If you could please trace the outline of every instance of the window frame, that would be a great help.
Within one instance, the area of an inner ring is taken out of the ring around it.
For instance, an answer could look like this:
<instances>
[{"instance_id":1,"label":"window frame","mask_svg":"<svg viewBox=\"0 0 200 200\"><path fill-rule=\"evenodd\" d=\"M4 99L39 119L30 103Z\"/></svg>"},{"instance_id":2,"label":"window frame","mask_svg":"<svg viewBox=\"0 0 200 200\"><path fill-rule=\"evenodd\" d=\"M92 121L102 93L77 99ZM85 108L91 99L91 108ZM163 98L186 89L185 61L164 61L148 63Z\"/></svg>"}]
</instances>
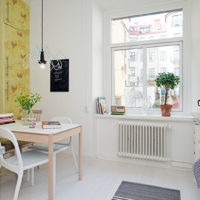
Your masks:
<instances>
[{"instance_id":1,"label":"window frame","mask_svg":"<svg viewBox=\"0 0 200 200\"><path fill-rule=\"evenodd\" d=\"M183 42L182 38L178 38L180 39L176 41L173 40L175 39L167 39L164 43L161 39L162 43L158 40L154 40L141 42L137 42L140 44L135 44L136 42L133 44L127 46L125 42L124 46L119 45L121 46L116 47L116 44L114 45L115 47L111 47L111 53L112 61L111 59L112 71L112 84L111 97L111 101L112 105L116 105L115 98L115 74L114 55L114 51L124 50L135 49L142 49L143 51L143 105L147 105L147 85L148 87L147 80L147 53L147 49L150 48L156 47L171 46L176 46L174 45L180 46L180 85L179 83L180 91L180 105L178 109L173 109L178 112L183 112ZM136 110L141 111L145 109L147 109L146 106L145 106L137 108L135 107L127 107L127 109L132 110ZM157 108L148 108L151 112L157 111L159 109Z\"/></svg>"},{"instance_id":2,"label":"window frame","mask_svg":"<svg viewBox=\"0 0 200 200\"><path fill-rule=\"evenodd\" d=\"M103 93L107 100L108 109L112 104L112 93L113 89L112 70L112 47L119 47L116 45L111 45L111 20L113 19L136 15L142 15L148 13L164 12L167 10L175 10L182 9L183 13L183 33L181 42L183 42L182 53L183 58L182 59L182 79L183 77L182 84L183 85L182 92L182 104L183 111L172 110L173 115L191 115L193 102L191 97L192 95L192 85L191 78L192 80L191 63L191 34L190 30L191 22L191 14L190 3L183 0L173 2L160 2L148 3L144 6L143 4L136 4L130 5L126 8L124 8L117 10L109 10L103 14L103 30L104 28L103 35L104 40L103 43L103 69L104 75L102 76L103 84ZM148 115L160 115L160 111L158 110L151 111L143 109L144 110L140 110L136 109L127 109L126 113L129 115L145 114ZM177 38L170 40L175 42ZM122 43L117 45L122 46ZM130 43L126 45L131 45Z\"/></svg>"}]
</instances>

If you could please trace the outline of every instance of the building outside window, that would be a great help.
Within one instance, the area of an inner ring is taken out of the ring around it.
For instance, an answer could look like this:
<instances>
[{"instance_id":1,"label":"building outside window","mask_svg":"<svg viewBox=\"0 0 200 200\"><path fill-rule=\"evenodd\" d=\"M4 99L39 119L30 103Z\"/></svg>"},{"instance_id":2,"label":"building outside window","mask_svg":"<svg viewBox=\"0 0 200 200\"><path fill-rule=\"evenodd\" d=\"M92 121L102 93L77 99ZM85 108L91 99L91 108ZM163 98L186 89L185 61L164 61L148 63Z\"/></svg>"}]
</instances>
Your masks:
<instances>
[{"instance_id":1,"label":"building outside window","mask_svg":"<svg viewBox=\"0 0 200 200\"><path fill-rule=\"evenodd\" d=\"M128 108L138 108L143 109L146 101L150 102L150 107L153 109L159 108L161 101L160 97L162 96L160 89L156 87L155 79L158 73L164 72L172 72L177 75L181 75L180 72L182 69L182 56L179 55L182 51L183 42L183 29L182 24L183 14L183 10L174 10L160 13L146 14L138 16L128 17L120 19L113 19L111 25L111 32L112 30L111 38L112 44L111 44L113 72L112 78L114 85L112 93L112 104L116 104L119 96L121 100L120 102ZM178 86L171 96L170 101L171 104L176 105L177 110L182 110L182 98L180 88ZM180 16L175 20L181 21L180 25L178 29L174 29L172 25L173 24L174 16ZM128 37L123 37L124 31ZM122 66L125 66L125 70ZM159 28L157 28L159 24Z\"/></svg>"},{"instance_id":2,"label":"building outside window","mask_svg":"<svg viewBox=\"0 0 200 200\"><path fill-rule=\"evenodd\" d=\"M174 27L178 27L182 26L182 15L178 14L173 16L172 17L172 26Z\"/></svg>"},{"instance_id":3,"label":"building outside window","mask_svg":"<svg viewBox=\"0 0 200 200\"><path fill-rule=\"evenodd\" d=\"M160 61L167 61L167 52L165 51L161 51L160 54Z\"/></svg>"},{"instance_id":4,"label":"building outside window","mask_svg":"<svg viewBox=\"0 0 200 200\"><path fill-rule=\"evenodd\" d=\"M149 78L151 79L155 79L156 78L155 69L156 68L149 68Z\"/></svg>"},{"instance_id":5,"label":"building outside window","mask_svg":"<svg viewBox=\"0 0 200 200\"><path fill-rule=\"evenodd\" d=\"M134 52L130 52L130 60L134 62L136 61L136 53Z\"/></svg>"},{"instance_id":6,"label":"building outside window","mask_svg":"<svg viewBox=\"0 0 200 200\"><path fill-rule=\"evenodd\" d=\"M174 73L176 76L180 76L180 67L175 67L174 69Z\"/></svg>"},{"instance_id":7,"label":"building outside window","mask_svg":"<svg viewBox=\"0 0 200 200\"><path fill-rule=\"evenodd\" d=\"M180 59L180 50L174 50L173 61L178 62Z\"/></svg>"},{"instance_id":8,"label":"building outside window","mask_svg":"<svg viewBox=\"0 0 200 200\"><path fill-rule=\"evenodd\" d=\"M161 67L160 70L161 73L167 72L167 68L165 67Z\"/></svg>"},{"instance_id":9,"label":"building outside window","mask_svg":"<svg viewBox=\"0 0 200 200\"><path fill-rule=\"evenodd\" d=\"M149 62L155 62L155 52L149 52Z\"/></svg>"},{"instance_id":10,"label":"building outside window","mask_svg":"<svg viewBox=\"0 0 200 200\"><path fill-rule=\"evenodd\" d=\"M145 34L150 32L150 27L148 26L144 27L140 27L140 34Z\"/></svg>"}]
</instances>

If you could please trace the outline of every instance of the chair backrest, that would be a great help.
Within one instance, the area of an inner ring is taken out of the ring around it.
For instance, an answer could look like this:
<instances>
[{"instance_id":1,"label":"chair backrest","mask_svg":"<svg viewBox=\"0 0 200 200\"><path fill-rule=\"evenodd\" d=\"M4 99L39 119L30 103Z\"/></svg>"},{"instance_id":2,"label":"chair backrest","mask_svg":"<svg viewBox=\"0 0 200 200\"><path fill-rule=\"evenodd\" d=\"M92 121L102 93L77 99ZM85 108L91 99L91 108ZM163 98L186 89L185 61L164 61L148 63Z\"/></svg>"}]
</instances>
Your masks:
<instances>
[{"instance_id":1,"label":"chair backrest","mask_svg":"<svg viewBox=\"0 0 200 200\"><path fill-rule=\"evenodd\" d=\"M55 117L50 120L55 121L59 121L61 123L72 124L72 121L69 117L65 116L57 116Z\"/></svg>"},{"instance_id":2,"label":"chair backrest","mask_svg":"<svg viewBox=\"0 0 200 200\"><path fill-rule=\"evenodd\" d=\"M19 147L17 140L15 136L9 129L3 128L0 127L0 137L10 140L13 144L15 149L17 160L17 164L14 166L13 166L7 162L6 163L6 159L3 158L3 155L0 156L0 162L4 167L9 169L13 171L13 170L16 171L16 168L18 172L21 169L23 169L23 163L22 158Z\"/></svg>"},{"instance_id":3,"label":"chair backrest","mask_svg":"<svg viewBox=\"0 0 200 200\"><path fill-rule=\"evenodd\" d=\"M36 121L40 121L40 117L42 113L42 110L32 110L33 116L34 119L35 117Z\"/></svg>"}]
</instances>

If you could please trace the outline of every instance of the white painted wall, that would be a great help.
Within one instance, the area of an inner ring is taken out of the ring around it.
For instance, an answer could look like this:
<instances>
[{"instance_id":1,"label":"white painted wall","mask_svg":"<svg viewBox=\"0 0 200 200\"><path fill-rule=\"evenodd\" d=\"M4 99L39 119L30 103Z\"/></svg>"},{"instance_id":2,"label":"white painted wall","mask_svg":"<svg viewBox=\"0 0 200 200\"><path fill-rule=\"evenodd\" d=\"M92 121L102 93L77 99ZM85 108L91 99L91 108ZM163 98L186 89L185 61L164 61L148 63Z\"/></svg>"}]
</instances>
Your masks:
<instances>
[{"instance_id":1,"label":"white painted wall","mask_svg":"<svg viewBox=\"0 0 200 200\"><path fill-rule=\"evenodd\" d=\"M141 0L143 1L134 1L124 0L108 1L100 0L99 2L105 12L104 16L104 25L106 37L104 39L105 46L104 59L105 66L104 73L107 76L104 80L104 94L110 102L111 90L110 80L111 76L111 70L109 39L110 34L109 29L110 26L109 21L111 17L123 17L129 15L134 15L134 11L138 14L142 14L142 12L153 12L161 10L172 9L184 7L185 21L184 50L184 72L183 76L184 80L184 90L183 94L184 102L184 114L190 115L194 107L198 96L200 84L195 84L200 80L192 80L191 71L193 69L193 73L197 72L196 66L191 67L193 58L197 63L198 61L197 56L194 58L190 48L191 46L191 40L197 40L191 37L190 30L192 22L196 26L199 21L197 11L193 14L193 9L197 4L197 0L187 0L183 1L179 0L163 1L157 1L153 0L149 1ZM168 151L171 165L190 167L194 159L194 127L192 121L188 122L183 121L175 122L172 120L167 123L172 127L170 133L168 146ZM97 117L96 120L97 153L98 158L110 159L120 161L126 161L117 156L118 140L117 119L109 118L101 118ZM194 50L198 51L199 49L194 43L192 51ZM191 85L196 87L191 92ZM197 28L193 26L193 29L197 32ZM151 117L150 117L145 121L151 121ZM195 37L199 37L196 33Z\"/></svg>"},{"instance_id":2,"label":"white painted wall","mask_svg":"<svg viewBox=\"0 0 200 200\"><path fill-rule=\"evenodd\" d=\"M199 61L200 53L200 11L200 0L192 0L192 7L191 30L192 36L191 40L192 44L192 55L191 59L192 63L191 67L192 69L192 91L193 97L192 95L193 101L193 112L200 112L200 107L197 106L197 100L200 99L200 59Z\"/></svg>"},{"instance_id":3,"label":"white painted wall","mask_svg":"<svg viewBox=\"0 0 200 200\"><path fill-rule=\"evenodd\" d=\"M50 80L49 61L50 57L47 57L47 64L46 69L42 70L39 67L37 61L39 58L39 53L31 59L31 91L40 93L42 97L42 101L36 107L43 110L42 119L48 119L58 115L66 115L72 118L73 121L83 125L83 149L85 154L93 154L92 127L92 114L87 112L88 108L90 110L92 98L92 76L91 72L92 70L91 66L92 60L91 61L92 35L92 26L91 21L92 17L92 6L90 0L49 0L44 2L44 43L53 55L60 51L68 58L70 59L70 69L69 93L50 93ZM41 0L35 0L31 2L31 52L34 52L35 48L40 44L41 38L40 34L41 14Z\"/></svg>"},{"instance_id":4,"label":"white painted wall","mask_svg":"<svg viewBox=\"0 0 200 200\"><path fill-rule=\"evenodd\" d=\"M118 126L118 122L126 120L134 122L143 122L143 121L152 123L157 122L167 124L169 128L168 128L166 137L167 139L166 146L167 144L167 155L170 162L149 161L148 164L152 165L157 165L167 167L171 167L171 166L191 168L192 164L194 161L194 128L193 123L191 119L185 120L179 119L181 120L173 119L159 120L151 119L151 117L146 117L146 119L142 119L138 120L137 117L133 117L136 119L132 119L124 117L117 116L111 117L96 117L96 126L98 142L97 145L97 156L98 158L111 160L138 163L147 164L145 160L134 159L130 159L118 157L118 147L119 141L118 132L119 134Z\"/></svg>"},{"instance_id":5,"label":"white painted wall","mask_svg":"<svg viewBox=\"0 0 200 200\"><path fill-rule=\"evenodd\" d=\"M104 32L103 23L103 12L102 10L96 2L93 2L92 19L92 67L92 72L93 78L92 76L93 84L92 86L93 96L94 101L97 96L102 96L103 94L103 49L103 30Z\"/></svg>"},{"instance_id":6,"label":"white painted wall","mask_svg":"<svg viewBox=\"0 0 200 200\"><path fill-rule=\"evenodd\" d=\"M93 114L95 109L94 104L94 100L96 96L105 95L108 85L104 83L106 75L105 68L105 59L103 56L102 44L105 40L103 38L104 29L103 22L103 13L112 10L121 10L126 9L131 10L131 6L133 7L137 4L145 4L150 1L144 0L140 1L120 0L111 1L105 0L56 0L45 1L44 36L45 44L54 55L60 50L66 57L70 59L70 93L50 93L49 66L49 57L46 70L41 70L38 66L37 61L39 58L39 53L31 58L31 88L33 92L39 92L42 96L42 102L36 107L45 110L41 118L48 119L56 115L67 115L71 117L73 121L77 122L83 125L83 150L85 154L94 155L96 150L98 155L110 156L116 155L116 150L117 130L115 130L116 120L100 119L96 119ZM174 152L173 156L174 160L178 160L189 163L192 161L193 137L193 128L192 123L173 123L174 138L173 143L174 147L181 141L180 148L173 148ZM200 73L198 62L199 42L199 11L197 5L199 6L199 0L188 0L195 11L192 16L192 28L193 32L192 37L193 44L192 49L192 61L193 79L188 81L192 84L192 102L196 102L196 99L200 97L200 82L198 76ZM40 0L31 1L31 50L33 53L35 49L40 43ZM193 111L199 109L193 105ZM157 2L152 0L151 4ZM184 138L182 141L182 134Z\"/></svg>"},{"instance_id":7,"label":"white painted wall","mask_svg":"<svg viewBox=\"0 0 200 200\"><path fill-rule=\"evenodd\" d=\"M92 113L96 113L96 97L100 96L104 96L103 87L103 78L104 80L103 71L103 22L103 12L101 8L96 2L97 1L93 1L92 8L92 73L92 103L91 101L92 109ZM93 116L93 121L91 125L93 130L93 138L92 138L94 150L94 154L96 154L97 150L97 140L95 132L96 132L95 121L95 120Z\"/></svg>"}]
</instances>

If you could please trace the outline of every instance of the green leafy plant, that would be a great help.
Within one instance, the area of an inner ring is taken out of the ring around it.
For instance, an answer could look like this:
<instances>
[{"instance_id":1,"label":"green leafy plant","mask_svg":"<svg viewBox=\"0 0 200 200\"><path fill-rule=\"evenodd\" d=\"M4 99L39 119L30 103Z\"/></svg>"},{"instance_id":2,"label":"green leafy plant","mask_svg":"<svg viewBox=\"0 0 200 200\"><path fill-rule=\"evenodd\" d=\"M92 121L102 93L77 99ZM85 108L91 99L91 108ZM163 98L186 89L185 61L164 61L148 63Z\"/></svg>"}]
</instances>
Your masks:
<instances>
[{"instance_id":1,"label":"green leafy plant","mask_svg":"<svg viewBox=\"0 0 200 200\"><path fill-rule=\"evenodd\" d=\"M41 100L41 98L40 94L36 93L34 94L32 93L24 95L23 94L22 92L18 97L17 95L15 102L17 102L21 105L22 109L26 111L28 115L29 114L30 114L32 108L35 104Z\"/></svg>"},{"instance_id":2,"label":"green leafy plant","mask_svg":"<svg viewBox=\"0 0 200 200\"><path fill-rule=\"evenodd\" d=\"M173 74L174 73L170 73L162 72L164 73L159 73L159 74L156 78L155 83L156 81L156 86L158 87L162 87L162 85L165 89L165 92L164 105L167 105L167 101L169 92L170 89L174 89L180 82L180 77Z\"/></svg>"}]
</instances>

